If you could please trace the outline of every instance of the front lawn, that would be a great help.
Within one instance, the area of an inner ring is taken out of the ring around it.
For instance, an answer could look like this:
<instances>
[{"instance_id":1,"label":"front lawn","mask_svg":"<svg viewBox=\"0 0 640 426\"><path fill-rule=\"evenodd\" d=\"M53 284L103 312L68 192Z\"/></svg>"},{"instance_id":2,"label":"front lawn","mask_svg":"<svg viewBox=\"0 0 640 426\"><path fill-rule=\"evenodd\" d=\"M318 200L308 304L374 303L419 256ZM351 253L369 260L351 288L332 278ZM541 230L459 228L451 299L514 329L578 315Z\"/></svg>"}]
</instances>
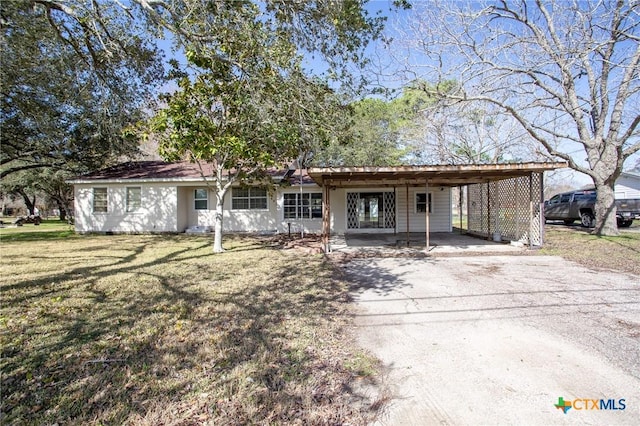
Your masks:
<instances>
[{"instance_id":1,"label":"front lawn","mask_svg":"<svg viewBox=\"0 0 640 426\"><path fill-rule=\"evenodd\" d=\"M212 255L210 237L178 235L110 236L47 235L43 238L20 236L18 231L3 229L0 233L2 244L1 272L2 308L0 319L2 424L343 424L365 424L375 416L378 403L362 395L365 383L373 379L372 358L355 347L350 333L347 289L322 256L271 247L269 240L238 236L226 240L227 253Z\"/></svg>"},{"instance_id":2,"label":"front lawn","mask_svg":"<svg viewBox=\"0 0 640 426\"><path fill-rule=\"evenodd\" d=\"M566 259L578 262L588 267L610 269L640 275L640 233L635 226L631 229L621 229L620 236L612 237L600 237L590 234L589 230L578 226L569 226L554 224L548 224L545 228L545 239L542 253L561 256Z\"/></svg>"},{"instance_id":3,"label":"front lawn","mask_svg":"<svg viewBox=\"0 0 640 426\"><path fill-rule=\"evenodd\" d=\"M0 228L0 242L5 243L11 241L38 241L48 239L68 238L74 235L74 226L59 220L44 219L40 225L26 224L20 227L11 225L16 218L5 218L2 219L4 223L4 228Z\"/></svg>"}]
</instances>

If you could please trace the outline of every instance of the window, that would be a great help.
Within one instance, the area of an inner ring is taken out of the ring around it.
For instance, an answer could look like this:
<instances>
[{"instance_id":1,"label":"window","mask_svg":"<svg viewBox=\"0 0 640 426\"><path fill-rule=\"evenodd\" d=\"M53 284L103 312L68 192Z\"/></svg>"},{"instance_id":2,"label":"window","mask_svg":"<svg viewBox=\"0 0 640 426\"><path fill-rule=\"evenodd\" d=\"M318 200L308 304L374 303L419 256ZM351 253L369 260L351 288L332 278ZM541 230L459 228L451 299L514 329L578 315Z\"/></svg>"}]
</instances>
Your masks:
<instances>
[{"instance_id":1,"label":"window","mask_svg":"<svg viewBox=\"0 0 640 426\"><path fill-rule=\"evenodd\" d=\"M252 188L232 188L232 210L263 210L267 209L267 193L266 189L250 187Z\"/></svg>"},{"instance_id":2,"label":"window","mask_svg":"<svg viewBox=\"0 0 640 426\"><path fill-rule=\"evenodd\" d=\"M427 195L424 193L417 193L416 196L416 213L425 213L427 210L427 203L428 205L428 210L430 214L432 211L432 195L430 192L428 195L428 204L427 201Z\"/></svg>"},{"instance_id":3,"label":"window","mask_svg":"<svg viewBox=\"0 0 640 426\"><path fill-rule=\"evenodd\" d=\"M596 192L594 191L584 191L581 193L576 193L574 196L574 201L588 201L595 200L596 198Z\"/></svg>"},{"instance_id":4,"label":"window","mask_svg":"<svg viewBox=\"0 0 640 426\"><path fill-rule=\"evenodd\" d=\"M322 193L284 193L284 219L313 219L322 218Z\"/></svg>"},{"instance_id":5,"label":"window","mask_svg":"<svg viewBox=\"0 0 640 426\"><path fill-rule=\"evenodd\" d=\"M93 213L107 213L108 209L107 198L107 188L93 188Z\"/></svg>"},{"instance_id":6,"label":"window","mask_svg":"<svg viewBox=\"0 0 640 426\"><path fill-rule=\"evenodd\" d=\"M560 203L566 203L570 201L571 195L572 194L565 194L561 196Z\"/></svg>"},{"instance_id":7,"label":"window","mask_svg":"<svg viewBox=\"0 0 640 426\"><path fill-rule=\"evenodd\" d=\"M141 208L141 187L126 187L126 212L134 212Z\"/></svg>"},{"instance_id":8,"label":"window","mask_svg":"<svg viewBox=\"0 0 640 426\"><path fill-rule=\"evenodd\" d=\"M555 204L559 203L560 199L560 195L556 195L549 200L549 204Z\"/></svg>"},{"instance_id":9,"label":"window","mask_svg":"<svg viewBox=\"0 0 640 426\"><path fill-rule=\"evenodd\" d=\"M208 208L208 193L207 189L196 189L194 192L194 206L196 210L207 210Z\"/></svg>"}]
</instances>

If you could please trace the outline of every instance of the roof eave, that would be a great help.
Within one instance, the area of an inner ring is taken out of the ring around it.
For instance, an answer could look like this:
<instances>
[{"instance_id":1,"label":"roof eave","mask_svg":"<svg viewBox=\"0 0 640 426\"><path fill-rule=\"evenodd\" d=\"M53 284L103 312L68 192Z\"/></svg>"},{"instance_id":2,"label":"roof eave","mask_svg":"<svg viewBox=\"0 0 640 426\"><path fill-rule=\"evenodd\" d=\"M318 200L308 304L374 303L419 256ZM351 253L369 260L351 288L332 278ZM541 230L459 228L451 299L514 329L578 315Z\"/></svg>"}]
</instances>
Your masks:
<instances>
[{"instance_id":1,"label":"roof eave","mask_svg":"<svg viewBox=\"0 0 640 426\"><path fill-rule=\"evenodd\" d=\"M308 174L320 187L328 180L330 185L344 186L360 184L382 180L391 186L394 182L404 184L417 184L416 180L435 180L438 185L453 186L504 179L512 177L523 176L535 172L542 172L568 167L566 162L554 162L538 163L531 162L525 163L454 165L413 166L373 167L342 167L312 168L308 169Z\"/></svg>"}]
</instances>

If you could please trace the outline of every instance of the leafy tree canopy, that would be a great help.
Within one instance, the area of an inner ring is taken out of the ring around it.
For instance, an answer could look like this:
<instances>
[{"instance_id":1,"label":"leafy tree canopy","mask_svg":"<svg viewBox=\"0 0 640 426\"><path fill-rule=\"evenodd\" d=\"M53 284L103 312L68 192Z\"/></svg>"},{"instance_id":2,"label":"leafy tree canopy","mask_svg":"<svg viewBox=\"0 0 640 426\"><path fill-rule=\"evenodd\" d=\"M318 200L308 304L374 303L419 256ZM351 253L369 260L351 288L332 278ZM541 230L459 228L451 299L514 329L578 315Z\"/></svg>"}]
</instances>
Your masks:
<instances>
[{"instance_id":1,"label":"leafy tree canopy","mask_svg":"<svg viewBox=\"0 0 640 426\"><path fill-rule=\"evenodd\" d=\"M383 21L379 18L370 19L359 1L333 2L269 2L263 6L250 1L221 3L191 1L182 3L200 18L186 22L179 19L183 12L164 8L156 16L176 31L185 45L189 69L180 69L176 62L171 73L176 78L177 90L163 97L165 103L150 122L150 130L160 138L160 154L167 159L183 159L208 163L213 169L210 183L216 198L215 236L214 251L222 251L222 206L227 190L235 183L245 184L263 178L268 168L298 158L303 161L340 137L345 128L345 109L341 98L330 89L327 81L307 75L302 67L302 51L316 51L328 59L334 73L350 62L359 62L369 37L377 36Z\"/></svg>"},{"instance_id":2,"label":"leafy tree canopy","mask_svg":"<svg viewBox=\"0 0 640 426\"><path fill-rule=\"evenodd\" d=\"M163 71L154 46L138 37L131 36L132 30L127 22L113 13L102 17L111 37L119 41L118 49L113 48L96 35L96 40L90 41L90 32L82 20L74 21L63 10L42 8L41 2L23 1L0 2L2 36L0 40L3 53L0 59L2 100L0 165L2 177L21 170L55 167L77 172L97 168L117 159L121 156L134 154L137 149L136 143L122 138L122 129L140 117L140 110L149 99L157 81L161 80Z\"/></svg>"}]
</instances>

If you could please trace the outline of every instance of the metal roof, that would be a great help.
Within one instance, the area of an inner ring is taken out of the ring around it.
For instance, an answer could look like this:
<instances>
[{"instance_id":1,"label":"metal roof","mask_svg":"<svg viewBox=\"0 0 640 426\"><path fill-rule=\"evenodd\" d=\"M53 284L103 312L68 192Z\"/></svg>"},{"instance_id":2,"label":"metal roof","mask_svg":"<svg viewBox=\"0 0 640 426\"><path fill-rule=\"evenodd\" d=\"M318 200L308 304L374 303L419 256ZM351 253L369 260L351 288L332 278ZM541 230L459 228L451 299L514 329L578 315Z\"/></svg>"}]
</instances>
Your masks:
<instances>
[{"instance_id":1,"label":"metal roof","mask_svg":"<svg viewBox=\"0 0 640 426\"><path fill-rule=\"evenodd\" d=\"M566 162L529 162L527 163L486 164L447 165L428 165L381 167L313 167L308 169L309 176L320 186L324 184L336 187L419 185L423 185L428 181L429 185L442 186L454 186L494 181L529 175L536 172L542 172L568 167Z\"/></svg>"},{"instance_id":2,"label":"metal roof","mask_svg":"<svg viewBox=\"0 0 640 426\"><path fill-rule=\"evenodd\" d=\"M316 183L321 186L326 182L329 186L340 187L414 185L423 185L428 180L430 185L445 186L454 186L493 181L528 175L534 172L541 172L568 167L566 162L530 162L524 163L453 165L428 165L381 167L313 167L302 171L302 179L304 184ZM146 182L202 182L203 178L201 172L195 164L184 162L141 161L121 164L81 176L69 181L71 183ZM289 180L292 184L300 181L300 170L293 171L271 169L268 174L273 178ZM213 173L209 165L205 163L202 171L206 177Z\"/></svg>"},{"instance_id":3,"label":"metal roof","mask_svg":"<svg viewBox=\"0 0 640 426\"><path fill-rule=\"evenodd\" d=\"M72 184L117 183L134 183L184 182L201 184L205 178L210 179L213 175L213 170L210 163L203 162L201 171L197 164L184 161L178 162L152 161L138 161L123 163L76 177L68 182ZM299 170L293 170L270 168L266 174L276 181L286 181L297 184L301 182L306 185L314 183L303 169L302 178Z\"/></svg>"}]
</instances>

